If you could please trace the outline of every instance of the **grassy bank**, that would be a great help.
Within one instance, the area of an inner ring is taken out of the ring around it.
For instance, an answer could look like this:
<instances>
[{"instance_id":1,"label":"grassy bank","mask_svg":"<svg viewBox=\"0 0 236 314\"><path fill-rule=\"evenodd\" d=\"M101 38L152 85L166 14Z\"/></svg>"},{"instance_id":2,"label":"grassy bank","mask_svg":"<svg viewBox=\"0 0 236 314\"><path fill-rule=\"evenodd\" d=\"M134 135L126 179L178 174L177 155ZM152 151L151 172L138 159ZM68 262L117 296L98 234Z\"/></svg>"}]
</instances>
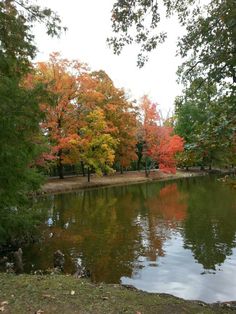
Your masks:
<instances>
[{"instance_id":1,"label":"grassy bank","mask_svg":"<svg viewBox=\"0 0 236 314\"><path fill-rule=\"evenodd\" d=\"M97 284L99 285L92 284L89 280L81 279L77 279L71 276L60 275L46 276L20 275L0 274L0 312L17 314L18 313L79 313L89 313L97 314L116 313L150 314L165 313L233 313L234 309L227 307L230 305L209 305L196 301L187 301L168 295L150 294L117 285Z\"/></svg>"}]
</instances>

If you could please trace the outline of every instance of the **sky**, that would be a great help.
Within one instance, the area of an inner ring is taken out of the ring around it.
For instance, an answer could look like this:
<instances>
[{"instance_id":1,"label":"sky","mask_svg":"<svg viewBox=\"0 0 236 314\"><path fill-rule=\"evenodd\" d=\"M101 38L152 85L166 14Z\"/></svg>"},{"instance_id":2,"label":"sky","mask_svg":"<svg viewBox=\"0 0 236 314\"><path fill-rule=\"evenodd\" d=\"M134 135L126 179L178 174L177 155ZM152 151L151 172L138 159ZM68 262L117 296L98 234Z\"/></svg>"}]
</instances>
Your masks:
<instances>
[{"instance_id":1,"label":"sky","mask_svg":"<svg viewBox=\"0 0 236 314\"><path fill-rule=\"evenodd\" d=\"M49 37L45 33L41 25L35 28L36 39L35 39L38 49L37 61L46 61L50 53L55 51L59 51L63 58L76 59L88 64L92 70L105 70L113 81L116 87L124 88L130 97L137 100L145 94L149 96L152 101L159 104L159 108L165 116L172 111L175 97L181 93L182 87L177 84L176 69L181 63L181 59L176 56L176 40L183 32L176 19L167 20L163 21L161 25L162 30L168 31L168 38L164 44L150 54L149 62L140 70L136 65L138 51L137 46L130 46L125 48L120 56L116 56L108 46L106 42L106 38L112 35L110 18L112 6L115 0L104 0L100 1L88 0L84 1L80 0L69 0L65 1L51 0L38 0L38 4L49 7L58 13L62 20L62 24L68 28L67 32L58 39Z\"/></svg>"}]
</instances>

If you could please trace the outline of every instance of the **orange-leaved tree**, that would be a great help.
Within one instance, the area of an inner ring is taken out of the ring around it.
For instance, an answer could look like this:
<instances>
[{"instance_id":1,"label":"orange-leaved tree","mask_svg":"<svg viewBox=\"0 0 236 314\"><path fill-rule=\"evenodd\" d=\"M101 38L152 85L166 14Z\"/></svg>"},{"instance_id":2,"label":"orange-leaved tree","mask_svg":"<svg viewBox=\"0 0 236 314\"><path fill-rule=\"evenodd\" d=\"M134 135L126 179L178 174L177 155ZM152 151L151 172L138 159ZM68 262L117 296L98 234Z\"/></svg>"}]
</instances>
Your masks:
<instances>
[{"instance_id":1,"label":"orange-leaved tree","mask_svg":"<svg viewBox=\"0 0 236 314\"><path fill-rule=\"evenodd\" d=\"M153 157L154 150L157 144L160 119L160 117L156 108L156 104L151 102L147 95L145 95L141 98L140 109L140 116L141 122L139 126L140 130L139 131L139 141L142 145L142 154L145 160L145 173L148 177L151 168L155 166L156 161Z\"/></svg>"},{"instance_id":2,"label":"orange-leaved tree","mask_svg":"<svg viewBox=\"0 0 236 314\"><path fill-rule=\"evenodd\" d=\"M52 53L48 62L39 62L36 66L34 75L29 76L28 82L32 82L32 84L41 82L48 93L48 98L40 105L41 109L45 114L45 117L41 124L41 127L50 147L50 153L44 156L48 160L53 160L57 167L60 179L63 179L63 164L73 164L79 161L79 154L78 145L80 141L80 136L78 131L80 127L80 120L78 116L77 101L79 91L81 75L85 70L86 66L75 60L71 61L61 58L59 53Z\"/></svg>"},{"instance_id":3,"label":"orange-leaved tree","mask_svg":"<svg viewBox=\"0 0 236 314\"><path fill-rule=\"evenodd\" d=\"M180 136L173 134L173 128L169 127L169 126L164 125L159 127L158 138L158 143L153 147L152 152L152 157L156 160L158 161L159 167L163 172L170 173L175 173L176 171L176 154L183 151L184 149L184 140Z\"/></svg>"},{"instance_id":4,"label":"orange-leaved tree","mask_svg":"<svg viewBox=\"0 0 236 314\"><path fill-rule=\"evenodd\" d=\"M184 147L184 143L183 139L179 136L173 134L173 129L169 126L162 123L160 116L157 111L157 105L151 102L147 96L144 96L141 100L140 109L141 107L141 131L140 131L143 143L143 154L145 158L145 164L146 174L148 177L150 170L150 162L148 167L148 158L156 162L160 169L164 172L168 172L175 173L176 167L175 155L179 152L183 151Z\"/></svg>"}]
</instances>

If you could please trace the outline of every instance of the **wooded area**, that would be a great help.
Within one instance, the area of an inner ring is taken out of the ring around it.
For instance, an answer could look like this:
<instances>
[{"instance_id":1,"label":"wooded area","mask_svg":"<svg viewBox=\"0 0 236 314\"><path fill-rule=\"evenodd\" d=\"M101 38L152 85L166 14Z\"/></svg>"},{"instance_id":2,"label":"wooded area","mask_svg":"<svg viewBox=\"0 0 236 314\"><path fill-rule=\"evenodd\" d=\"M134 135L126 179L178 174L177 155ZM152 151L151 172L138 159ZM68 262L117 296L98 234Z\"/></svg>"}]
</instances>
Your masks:
<instances>
[{"instance_id":1,"label":"wooded area","mask_svg":"<svg viewBox=\"0 0 236 314\"><path fill-rule=\"evenodd\" d=\"M31 225L29 216L35 215L34 210L29 210L28 195L39 188L45 173L57 168L59 176L63 178L63 167L68 166L78 167L82 172L86 171L90 181L90 173L94 172L100 175L127 169L146 169L146 176L152 167L158 167L163 171L174 172L177 165L184 167L197 166L235 166L236 97L235 93L236 49L236 9L235 0L211 1L206 7L192 0L164 1L167 17L177 13L180 24L187 29L185 36L179 40L178 50L183 59L183 63L178 72L179 78L185 86L182 95L176 98L174 115L163 120L156 104L145 95L139 102L129 99L123 89L116 88L110 77L103 70L91 71L87 65L78 60L66 60L57 53L52 53L49 61L34 63L36 49L32 27L38 22L44 24L49 35L58 36L63 28L59 17L48 8L42 8L32 1L11 1L5 0L0 3L0 150L0 195L1 199L0 208L1 221L0 228L1 239L10 239L14 230L21 212L28 217L24 222L24 229ZM112 16L113 30L118 36L107 40L118 54L124 46L134 42L142 45L138 63L141 67L147 58L146 52L156 48L158 42L163 42L166 35L157 31L159 21L161 17L157 2L152 0L144 1L118 1L114 5ZM136 33L129 32L135 27Z\"/></svg>"}]
</instances>

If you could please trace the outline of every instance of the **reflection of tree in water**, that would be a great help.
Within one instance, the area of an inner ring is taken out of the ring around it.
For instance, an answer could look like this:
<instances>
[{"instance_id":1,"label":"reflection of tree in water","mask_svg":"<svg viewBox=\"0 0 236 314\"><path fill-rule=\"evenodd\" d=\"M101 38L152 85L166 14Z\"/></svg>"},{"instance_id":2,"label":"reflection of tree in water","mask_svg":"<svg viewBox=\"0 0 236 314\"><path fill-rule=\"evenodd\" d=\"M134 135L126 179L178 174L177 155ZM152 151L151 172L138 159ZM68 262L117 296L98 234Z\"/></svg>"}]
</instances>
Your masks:
<instances>
[{"instance_id":1,"label":"reflection of tree in water","mask_svg":"<svg viewBox=\"0 0 236 314\"><path fill-rule=\"evenodd\" d=\"M159 203L160 201L159 207L158 205L160 215L166 220L170 223L171 226L175 227L179 223L177 222L183 221L186 217L187 207L186 200L186 196L183 192L179 191L178 187L176 183L172 184L170 184L161 189L160 194Z\"/></svg>"},{"instance_id":2,"label":"reflection of tree in water","mask_svg":"<svg viewBox=\"0 0 236 314\"><path fill-rule=\"evenodd\" d=\"M45 242L35 245L29 250L24 252L24 256L42 268L52 267L52 260L53 252L59 249L67 255L65 271L70 272L73 266L71 259L81 257L85 266L91 271L93 281L119 282L121 276L131 276L135 267L140 268L141 256L155 262L159 256L164 256L163 244L174 232L182 232L186 248L191 248L197 261L203 265L205 269L215 269L216 264L223 263L226 256L231 254L231 249L235 245L236 217L236 211L230 190L217 183L208 183L209 179L200 178L169 183L155 183L85 191L72 194L59 195L44 204L50 211L49 215L53 221L53 226L45 228Z\"/></svg>"},{"instance_id":3,"label":"reflection of tree in water","mask_svg":"<svg viewBox=\"0 0 236 314\"><path fill-rule=\"evenodd\" d=\"M92 200L88 197L90 192L86 193L87 198L84 209L77 213L79 222L78 226L84 236L84 238L80 248L83 253L84 259L87 266L90 270L92 275L92 279L96 281L114 282L118 282L122 275L130 276L132 272L132 263L137 257L141 248L140 228L133 222L137 215L135 201L130 193L126 193L126 188L121 188L115 193L110 190L97 191L98 195L94 197L94 192Z\"/></svg>"},{"instance_id":4,"label":"reflection of tree in water","mask_svg":"<svg viewBox=\"0 0 236 314\"><path fill-rule=\"evenodd\" d=\"M215 270L217 264L219 265L223 263L226 257L232 254L232 249L235 245L236 219L236 213L235 198L232 198L232 191L217 182L202 181L197 180L191 184L188 215L185 224L184 232L185 242L185 247L191 249L196 260L203 265L204 269Z\"/></svg>"},{"instance_id":5,"label":"reflection of tree in water","mask_svg":"<svg viewBox=\"0 0 236 314\"><path fill-rule=\"evenodd\" d=\"M70 271L72 266L67 256L76 257L82 257L83 263L86 268L90 270L92 279L96 281L115 282L119 282L121 275L131 276L132 270L132 264L142 250L140 226L135 223L138 214L137 211L136 193L131 192L127 193L127 186L114 189L104 189L61 195L55 197L54 206L56 209L53 214L54 225L46 230L54 235L50 238L46 235L47 239L40 248L36 245L31 250L35 258L39 256L41 267L47 268L46 261L52 256L54 251L59 249L65 253L67 257L66 271ZM42 248L43 254L39 254Z\"/></svg>"},{"instance_id":6,"label":"reflection of tree in water","mask_svg":"<svg viewBox=\"0 0 236 314\"><path fill-rule=\"evenodd\" d=\"M28 258L40 268L52 267L52 257L54 252L59 249L66 254L65 272L70 272L73 267L72 259L78 257L82 258L84 266L90 270L93 280L111 282L119 282L121 276L131 276L135 264L139 256L148 256L150 261L155 261L157 256L164 256L162 245L171 232L170 227L172 228L185 216L185 206L183 200L183 196L179 193L175 184L167 185L144 184L139 185L84 191L72 194L59 195L47 200L43 205L49 209L49 216L54 223L44 231L45 239L43 243L34 245L28 252Z\"/></svg>"},{"instance_id":7,"label":"reflection of tree in water","mask_svg":"<svg viewBox=\"0 0 236 314\"><path fill-rule=\"evenodd\" d=\"M186 210L187 206L184 194L182 194L178 191L177 184L175 183L173 184L169 184L165 186L160 190L159 195L149 199L148 204L150 214L149 216L150 240L149 255L152 260L156 258L155 253L158 249L159 256L163 256L164 254L162 247L164 241L169 237L172 232L186 216Z\"/></svg>"},{"instance_id":8,"label":"reflection of tree in water","mask_svg":"<svg viewBox=\"0 0 236 314\"><path fill-rule=\"evenodd\" d=\"M178 188L176 183L172 184L168 184L161 188L157 189L157 185L147 185L146 188L149 189L155 188L155 194L153 190L146 194L147 196L144 202L144 207L148 209L147 212L146 222L145 226L143 225L144 234L143 235L146 245L146 254L150 261L156 261L157 256L164 256L163 244L173 231L173 229L177 228L181 221L185 219L187 207L186 202L186 196L183 192L179 192Z\"/></svg>"}]
</instances>

